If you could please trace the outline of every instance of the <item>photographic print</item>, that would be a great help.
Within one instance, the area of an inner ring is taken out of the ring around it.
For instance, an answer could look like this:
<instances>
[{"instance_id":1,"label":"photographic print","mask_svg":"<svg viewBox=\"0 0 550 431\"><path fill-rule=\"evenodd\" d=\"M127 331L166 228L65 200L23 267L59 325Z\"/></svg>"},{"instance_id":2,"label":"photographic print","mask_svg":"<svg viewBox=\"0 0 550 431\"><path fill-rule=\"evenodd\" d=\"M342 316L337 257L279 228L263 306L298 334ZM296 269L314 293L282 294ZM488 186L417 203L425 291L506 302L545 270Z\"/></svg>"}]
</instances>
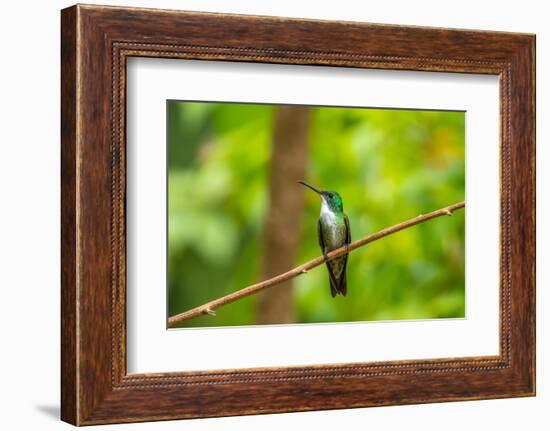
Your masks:
<instances>
[{"instance_id":1,"label":"photographic print","mask_svg":"<svg viewBox=\"0 0 550 431\"><path fill-rule=\"evenodd\" d=\"M269 280L322 255L327 261L253 294L249 294L168 325L176 328L274 324L298 324L452 318L465 318L465 219L463 210L414 225L329 260L326 254L388 227L465 200L465 112L341 107L226 103L171 100L167 102L168 230L168 316L175 316L265 280Z\"/></svg>"}]
</instances>

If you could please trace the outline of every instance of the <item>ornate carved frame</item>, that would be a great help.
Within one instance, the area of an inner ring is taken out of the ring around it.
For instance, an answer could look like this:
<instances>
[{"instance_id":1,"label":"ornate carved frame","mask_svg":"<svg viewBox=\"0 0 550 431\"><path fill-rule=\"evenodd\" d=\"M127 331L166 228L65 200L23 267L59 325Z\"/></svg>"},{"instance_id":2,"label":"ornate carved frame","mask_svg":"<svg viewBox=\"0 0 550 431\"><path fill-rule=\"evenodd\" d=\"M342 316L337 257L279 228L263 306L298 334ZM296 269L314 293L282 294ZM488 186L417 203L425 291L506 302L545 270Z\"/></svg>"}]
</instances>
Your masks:
<instances>
[{"instance_id":1,"label":"ornate carved frame","mask_svg":"<svg viewBox=\"0 0 550 431\"><path fill-rule=\"evenodd\" d=\"M352 23L79 5L62 10L62 152L62 419L76 425L374 406L535 395L535 36L524 34ZM125 257L125 132L126 58L133 56L155 57L404 70L492 74L500 77L501 135L501 180L500 355L492 357L469 357L393 362L339 364L335 365L149 374L126 374L125 325L126 266Z\"/></svg>"}]
</instances>

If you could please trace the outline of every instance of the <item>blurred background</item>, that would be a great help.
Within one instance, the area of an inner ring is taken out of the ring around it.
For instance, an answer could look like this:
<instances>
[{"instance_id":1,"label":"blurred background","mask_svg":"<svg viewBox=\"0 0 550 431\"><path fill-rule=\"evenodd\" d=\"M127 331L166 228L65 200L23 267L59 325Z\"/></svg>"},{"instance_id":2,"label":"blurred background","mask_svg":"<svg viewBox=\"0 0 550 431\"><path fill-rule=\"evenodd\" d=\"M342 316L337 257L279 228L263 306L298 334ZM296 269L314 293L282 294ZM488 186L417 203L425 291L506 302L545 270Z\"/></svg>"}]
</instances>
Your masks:
<instances>
[{"instance_id":1,"label":"blurred background","mask_svg":"<svg viewBox=\"0 0 550 431\"><path fill-rule=\"evenodd\" d=\"M301 178L322 189L337 190L342 197L354 240L399 222L465 199L465 113L461 112L322 107L168 101L168 315L176 314L285 271L320 255L317 237L317 224L320 208L320 196L295 182ZM464 211L458 211L451 217L443 217L417 225L351 252L348 259L347 277L348 295L331 298L327 269L322 265L290 281L216 309L216 316L203 316L181 323L179 327L447 318L465 317Z\"/></svg>"}]
</instances>

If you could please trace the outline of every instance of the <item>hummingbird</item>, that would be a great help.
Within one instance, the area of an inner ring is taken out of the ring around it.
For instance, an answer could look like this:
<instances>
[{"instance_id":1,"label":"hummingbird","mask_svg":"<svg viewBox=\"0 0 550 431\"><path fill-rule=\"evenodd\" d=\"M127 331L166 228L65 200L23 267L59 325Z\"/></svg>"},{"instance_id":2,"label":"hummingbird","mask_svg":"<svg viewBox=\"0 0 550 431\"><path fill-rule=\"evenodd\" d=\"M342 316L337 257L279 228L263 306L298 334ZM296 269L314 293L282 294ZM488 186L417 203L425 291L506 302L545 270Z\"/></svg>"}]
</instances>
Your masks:
<instances>
[{"instance_id":1,"label":"hummingbird","mask_svg":"<svg viewBox=\"0 0 550 431\"><path fill-rule=\"evenodd\" d=\"M297 181L301 184L309 188L319 194L321 199L321 204L320 217L318 221L318 240L328 269L331 292L333 298L338 294L345 296L347 292L346 270L348 254L327 261L327 253L350 243L351 243L351 233L349 220L343 209L343 202L341 196L335 191L328 191L320 190L303 181Z\"/></svg>"}]
</instances>

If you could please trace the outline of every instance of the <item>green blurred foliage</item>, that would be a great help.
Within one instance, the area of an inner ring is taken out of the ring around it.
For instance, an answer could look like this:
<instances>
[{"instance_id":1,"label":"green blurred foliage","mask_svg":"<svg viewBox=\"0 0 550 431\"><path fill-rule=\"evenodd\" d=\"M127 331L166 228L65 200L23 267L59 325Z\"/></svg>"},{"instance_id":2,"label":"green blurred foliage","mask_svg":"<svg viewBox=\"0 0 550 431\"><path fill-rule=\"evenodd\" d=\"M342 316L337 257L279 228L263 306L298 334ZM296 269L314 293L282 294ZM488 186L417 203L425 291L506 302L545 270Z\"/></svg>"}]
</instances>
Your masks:
<instances>
[{"instance_id":1,"label":"green blurred foliage","mask_svg":"<svg viewBox=\"0 0 550 431\"><path fill-rule=\"evenodd\" d=\"M268 177L274 106L264 105L168 101L168 224L168 315L184 311L258 281L260 270L261 233L268 202ZM345 211L349 217L354 240L409 218L464 200L465 168L465 114L461 112L320 107L313 107L306 180L320 188L337 190L343 198ZM350 253L348 264L348 297L331 298L326 267L320 266L294 280L296 314L298 323L443 318L465 317L464 211L458 211L451 217L443 217L421 224L375 242ZM255 323L255 296L251 296L217 309L217 316L204 316L182 323L185 327L247 325ZM301 238L296 265L321 255L316 238L320 203L317 194L306 192L306 205L300 220Z\"/></svg>"}]
</instances>

